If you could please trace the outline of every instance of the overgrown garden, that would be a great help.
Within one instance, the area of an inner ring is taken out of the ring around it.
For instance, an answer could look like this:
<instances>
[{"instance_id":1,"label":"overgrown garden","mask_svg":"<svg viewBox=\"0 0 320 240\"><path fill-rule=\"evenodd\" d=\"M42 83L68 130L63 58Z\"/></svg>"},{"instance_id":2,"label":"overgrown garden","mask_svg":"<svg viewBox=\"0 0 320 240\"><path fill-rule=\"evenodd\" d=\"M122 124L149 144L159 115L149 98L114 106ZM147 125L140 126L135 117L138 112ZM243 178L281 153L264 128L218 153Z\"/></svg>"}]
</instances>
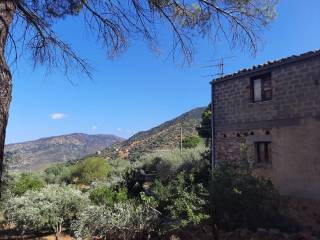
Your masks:
<instances>
[{"instance_id":1,"label":"overgrown garden","mask_svg":"<svg viewBox=\"0 0 320 240\"><path fill-rule=\"evenodd\" d=\"M7 187L4 194L1 207L4 216L3 225L11 228L21 235L48 232L55 233L58 240L62 231L67 232L77 239L108 239L112 240L143 239L160 239L171 232L180 231L189 227L205 224L212 226L213 232L217 233L221 230L231 231L240 228L255 230L259 228L275 228L287 231L291 231L287 221L281 213L281 201L279 195L269 180L253 177L247 170L222 164L211 173L209 150L201 141L193 146L187 145L182 151L178 149L170 151L149 154L131 162L121 159L116 159L108 161L101 157L89 157L74 163L52 165L41 173L23 172L9 174L7 178Z\"/></svg>"}]
</instances>

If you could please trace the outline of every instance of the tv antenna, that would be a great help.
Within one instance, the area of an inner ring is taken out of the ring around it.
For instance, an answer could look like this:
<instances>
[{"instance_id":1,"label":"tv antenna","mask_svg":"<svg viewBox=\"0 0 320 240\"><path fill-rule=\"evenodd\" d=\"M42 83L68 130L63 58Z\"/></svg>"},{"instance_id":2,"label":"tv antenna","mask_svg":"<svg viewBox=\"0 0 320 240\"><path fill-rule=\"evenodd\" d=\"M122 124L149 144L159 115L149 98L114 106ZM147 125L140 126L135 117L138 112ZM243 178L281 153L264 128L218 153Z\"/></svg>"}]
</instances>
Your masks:
<instances>
[{"instance_id":1,"label":"tv antenna","mask_svg":"<svg viewBox=\"0 0 320 240\"><path fill-rule=\"evenodd\" d=\"M216 68L218 71L218 73L214 74L206 75L203 77L223 77L224 75L225 60L228 59L234 58L234 56L229 56L231 57L223 57L219 59L214 59L209 62L213 62L215 64L211 64L204 67L207 68Z\"/></svg>"}]
</instances>

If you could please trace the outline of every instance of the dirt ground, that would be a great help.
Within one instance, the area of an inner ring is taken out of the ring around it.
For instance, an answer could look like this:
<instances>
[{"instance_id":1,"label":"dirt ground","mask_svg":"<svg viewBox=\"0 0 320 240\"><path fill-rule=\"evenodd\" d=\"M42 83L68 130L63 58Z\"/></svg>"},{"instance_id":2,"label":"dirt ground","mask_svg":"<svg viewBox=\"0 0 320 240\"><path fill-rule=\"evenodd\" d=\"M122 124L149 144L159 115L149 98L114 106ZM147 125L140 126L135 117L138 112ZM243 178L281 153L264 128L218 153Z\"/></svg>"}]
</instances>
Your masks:
<instances>
[{"instance_id":1,"label":"dirt ground","mask_svg":"<svg viewBox=\"0 0 320 240\"><path fill-rule=\"evenodd\" d=\"M17 240L21 239L26 240L54 240L56 239L55 234L49 233L39 233L35 235L36 234L26 234L22 236L18 233L15 231L11 229L7 229L5 230L1 230L0 233L0 240ZM60 237L60 240L75 240L68 234L62 233Z\"/></svg>"},{"instance_id":2,"label":"dirt ground","mask_svg":"<svg viewBox=\"0 0 320 240\"><path fill-rule=\"evenodd\" d=\"M41 236L30 236L32 235L23 236L23 237L12 234L10 235L2 235L1 233L0 240L17 240L21 239L28 240L56 240L56 238L54 234L47 235ZM75 240L71 236L66 234L62 234L62 235L59 240Z\"/></svg>"},{"instance_id":3,"label":"dirt ground","mask_svg":"<svg viewBox=\"0 0 320 240\"><path fill-rule=\"evenodd\" d=\"M53 240L57 239L55 237L55 235L48 235L50 236L46 236L39 239L40 240ZM74 240L74 238L73 238L69 235L62 235L60 238L60 240Z\"/></svg>"}]
</instances>

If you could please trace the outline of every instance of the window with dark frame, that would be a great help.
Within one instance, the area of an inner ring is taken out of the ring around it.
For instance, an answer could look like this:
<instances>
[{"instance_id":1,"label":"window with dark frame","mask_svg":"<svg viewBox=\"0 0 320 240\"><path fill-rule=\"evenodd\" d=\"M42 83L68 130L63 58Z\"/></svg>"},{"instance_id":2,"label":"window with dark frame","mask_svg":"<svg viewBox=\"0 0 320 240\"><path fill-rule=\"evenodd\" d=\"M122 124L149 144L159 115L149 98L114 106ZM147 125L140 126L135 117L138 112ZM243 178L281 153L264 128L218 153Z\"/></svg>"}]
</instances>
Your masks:
<instances>
[{"instance_id":1,"label":"window with dark frame","mask_svg":"<svg viewBox=\"0 0 320 240\"><path fill-rule=\"evenodd\" d=\"M255 143L256 155L256 162L259 164L271 164L271 142L257 142Z\"/></svg>"},{"instance_id":2,"label":"window with dark frame","mask_svg":"<svg viewBox=\"0 0 320 240\"><path fill-rule=\"evenodd\" d=\"M251 87L252 97L252 101L255 102L267 101L272 99L272 91L271 78L271 74L269 73L267 74L265 74L251 78Z\"/></svg>"}]
</instances>

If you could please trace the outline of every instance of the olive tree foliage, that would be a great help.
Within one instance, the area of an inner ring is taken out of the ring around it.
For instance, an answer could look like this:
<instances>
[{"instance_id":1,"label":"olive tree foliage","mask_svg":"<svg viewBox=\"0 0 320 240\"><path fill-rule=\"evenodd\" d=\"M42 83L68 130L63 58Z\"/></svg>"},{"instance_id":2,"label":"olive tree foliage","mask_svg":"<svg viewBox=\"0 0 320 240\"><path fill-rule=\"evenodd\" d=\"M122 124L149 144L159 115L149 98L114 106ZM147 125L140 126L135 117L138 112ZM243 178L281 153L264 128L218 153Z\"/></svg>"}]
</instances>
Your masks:
<instances>
[{"instance_id":1,"label":"olive tree foliage","mask_svg":"<svg viewBox=\"0 0 320 240\"><path fill-rule=\"evenodd\" d=\"M84 194L80 191L69 186L47 185L46 187L40 190L31 190L20 196L9 198L4 204L4 214L9 224L13 224L21 231L22 235L26 231L37 231L49 229L55 231L58 237L62 230L62 227L71 224L71 221L77 218L81 211L87 207L90 202L87 195Z\"/></svg>"},{"instance_id":2,"label":"olive tree foliage","mask_svg":"<svg viewBox=\"0 0 320 240\"><path fill-rule=\"evenodd\" d=\"M79 24L84 24L86 29L101 43L109 57L114 57L121 53L129 46L130 40L140 38L145 40L153 49L158 46L157 35L160 25L165 26L173 33L172 42L172 56L176 56L181 53L185 62L191 62L194 48L192 43L194 38L200 36L209 38L215 41L225 37L232 46L241 46L249 49L254 53L257 49L258 36L260 32L275 16L274 8L277 0L186 0L182 1L174 0L130 0L126 1L114 0L0 0L0 175L2 172L3 164L3 152L12 88L12 77L7 59L17 60L21 56L29 52L34 65L45 65L50 68L58 68L68 73L78 70L86 75L90 76L90 67L84 59L78 56L68 43L62 40L55 31L55 24L71 16L79 18Z\"/></svg>"},{"instance_id":3,"label":"olive tree foliage","mask_svg":"<svg viewBox=\"0 0 320 240\"><path fill-rule=\"evenodd\" d=\"M124 240L139 239L137 240L150 239L150 234L156 231L159 223L159 212L146 204L139 204L132 202L124 202L122 203L116 203L113 207L97 206L91 206L85 209L78 218L78 219L74 221L71 227L76 239L97 239Z\"/></svg>"}]
</instances>

